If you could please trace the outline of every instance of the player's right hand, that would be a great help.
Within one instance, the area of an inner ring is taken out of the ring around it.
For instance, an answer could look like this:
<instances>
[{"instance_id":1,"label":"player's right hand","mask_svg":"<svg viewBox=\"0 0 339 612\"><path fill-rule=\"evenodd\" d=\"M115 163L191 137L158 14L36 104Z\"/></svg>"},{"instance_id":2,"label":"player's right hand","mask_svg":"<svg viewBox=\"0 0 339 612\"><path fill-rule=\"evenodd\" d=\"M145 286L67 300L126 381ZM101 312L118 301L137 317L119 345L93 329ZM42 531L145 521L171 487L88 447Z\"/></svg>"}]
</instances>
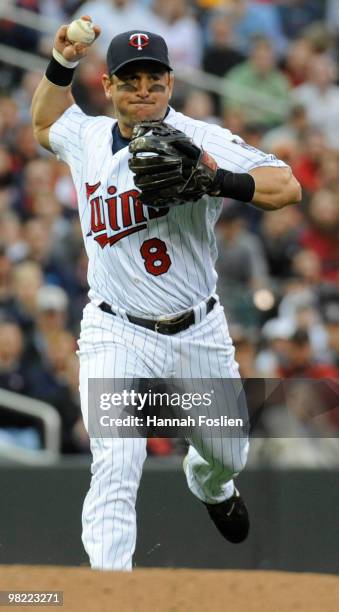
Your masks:
<instances>
[{"instance_id":1,"label":"player's right hand","mask_svg":"<svg viewBox=\"0 0 339 612\"><path fill-rule=\"evenodd\" d=\"M89 48L98 37L100 35L101 31L100 27L96 25L93 26L95 33L95 38L93 42L89 44L78 42L74 43L70 42L67 38L67 31L68 25L62 25L58 30L55 37L54 41L54 45L55 49L61 53L66 60L72 62L77 61L85 57L87 53ZM92 21L88 15L80 17L83 19L88 21Z\"/></svg>"}]
</instances>

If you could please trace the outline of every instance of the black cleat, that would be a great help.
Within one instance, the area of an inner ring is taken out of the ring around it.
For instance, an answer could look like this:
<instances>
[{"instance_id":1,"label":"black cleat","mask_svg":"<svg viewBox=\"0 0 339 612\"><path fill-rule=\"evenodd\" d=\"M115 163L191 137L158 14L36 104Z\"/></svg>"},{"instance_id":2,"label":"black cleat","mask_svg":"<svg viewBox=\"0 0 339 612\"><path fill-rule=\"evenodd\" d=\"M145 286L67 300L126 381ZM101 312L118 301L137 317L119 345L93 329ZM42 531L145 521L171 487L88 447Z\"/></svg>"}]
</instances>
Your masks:
<instances>
[{"instance_id":1,"label":"black cleat","mask_svg":"<svg viewBox=\"0 0 339 612\"><path fill-rule=\"evenodd\" d=\"M238 491L235 488L235 492L231 498L223 502L216 504L212 504L204 503L212 520L223 537L230 542L235 543L239 543L243 541L247 538L250 526L247 508Z\"/></svg>"}]
</instances>

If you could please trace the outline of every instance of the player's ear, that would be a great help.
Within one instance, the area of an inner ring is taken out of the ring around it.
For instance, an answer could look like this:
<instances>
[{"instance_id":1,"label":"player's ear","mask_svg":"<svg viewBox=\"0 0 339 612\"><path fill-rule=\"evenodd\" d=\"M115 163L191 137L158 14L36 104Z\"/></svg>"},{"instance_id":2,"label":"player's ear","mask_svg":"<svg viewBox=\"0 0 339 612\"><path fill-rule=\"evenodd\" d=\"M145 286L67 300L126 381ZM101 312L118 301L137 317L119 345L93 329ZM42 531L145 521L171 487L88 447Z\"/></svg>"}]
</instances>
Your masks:
<instances>
[{"instance_id":1,"label":"player's ear","mask_svg":"<svg viewBox=\"0 0 339 612\"><path fill-rule=\"evenodd\" d=\"M104 90L106 98L110 100L111 98L111 85L112 85L110 77L106 74L103 74L102 77L102 83Z\"/></svg>"}]
</instances>

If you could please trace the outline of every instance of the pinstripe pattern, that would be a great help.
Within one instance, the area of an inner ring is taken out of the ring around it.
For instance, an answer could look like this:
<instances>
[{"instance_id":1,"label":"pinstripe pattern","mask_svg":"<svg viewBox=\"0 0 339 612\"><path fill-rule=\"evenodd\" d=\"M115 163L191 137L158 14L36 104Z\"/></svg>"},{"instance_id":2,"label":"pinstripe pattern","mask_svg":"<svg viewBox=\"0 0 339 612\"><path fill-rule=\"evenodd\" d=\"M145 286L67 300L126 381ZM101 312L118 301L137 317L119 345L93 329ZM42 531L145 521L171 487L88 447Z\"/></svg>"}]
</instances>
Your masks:
<instances>
[{"instance_id":1,"label":"pinstripe pattern","mask_svg":"<svg viewBox=\"0 0 339 612\"><path fill-rule=\"evenodd\" d=\"M203 319L201 323L174 337L173 341L176 348L179 372L177 377L188 378L210 378L235 379L239 378L238 366L234 358L234 348L228 330L222 306L218 305ZM220 502L232 495L233 491L232 477L242 470L246 462L248 450L248 441L244 438L215 438L201 439L201 430L199 429L190 441L191 445L189 451L185 470L189 488L197 497L203 501L214 503ZM237 393L229 398L230 405L226 407L225 414L230 414L237 410ZM229 380L227 390L231 389L232 385Z\"/></svg>"},{"instance_id":2,"label":"pinstripe pattern","mask_svg":"<svg viewBox=\"0 0 339 612\"><path fill-rule=\"evenodd\" d=\"M238 367L234 359L234 350L222 308L218 303L206 317L205 299L215 294L217 277L214 266L217 254L214 226L222 207L222 199L204 196L200 201L173 208L164 217L152 217L149 209L142 207L147 223L138 221L133 205L129 208L133 229L140 223L140 230L117 241L119 231L125 231L120 195L134 189L133 176L128 167L129 152L126 146L112 156L112 128L114 120L104 117L89 117L73 104L50 129L50 141L53 151L70 166L78 197L79 212L85 245L89 260L88 276L90 304L84 310L79 343L81 407L86 425L88 421L88 378L201 378L233 380L234 388L227 395L227 406L218 407L226 414L235 414L237 409L237 391ZM146 440L138 438L130 439L93 437L90 444L93 456L91 485L83 506L83 542L93 568L131 570L136 538L135 503L144 460L146 456ZM231 496L234 489L233 478L245 465L248 448L247 439L214 437L197 430L192 433L185 471L189 488L200 500L217 503ZM184 132L213 156L220 167L237 172L246 172L255 167L285 165L274 157L247 147L227 130L191 119L171 109L166 118L167 122ZM133 325L128 321L126 313L149 318L180 313L194 307L197 323L176 336L164 336ZM163 241L172 263L167 272L157 276L150 274L140 253L144 241L153 238ZM94 197L102 198L102 212L106 230L91 228L91 212L85 184L98 185ZM110 226L107 202L109 187L115 187L116 221ZM119 316L104 313L96 306L103 301L107 302ZM104 239L115 238L114 246L101 247L96 238Z\"/></svg>"},{"instance_id":3,"label":"pinstripe pattern","mask_svg":"<svg viewBox=\"0 0 339 612\"><path fill-rule=\"evenodd\" d=\"M158 335L121 318L106 314L90 303L85 309L79 343L81 404L86 425L88 416L87 384L88 378L222 378L238 377L238 367L234 359L234 349L230 339L222 307L218 304L201 322L174 336ZM110 439L92 438L91 447L93 458L91 486L84 503L83 514L83 542L90 559L92 567L104 569L131 569L136 537L135 501L146 451L145 439ZM246 461L248 442L243 439L209 437L202 439L201 431L197 430L190 441L186 475L189 488L200 500L217 502L229 497L233 491L233 476L243 468Z\"/></svg>"},{"instance_id":4,"label":"pinstripe pattern","mask_svg":"<svg viewBox=\"0 0 339 612\"><path fill-rule=\"evenodd\" d=\"M105 117L88 117L74 104L50 129L50 140L52 148L70 166L77 191L80 217L85 245L89 259L88 279L90 288L89 297L95 303L105 300L116 310L121 309L139 316L153 317L185 311L215 292L217 278L214 268L217 251L213 228L221 209L222 199L203 197L200 202L173 208L163 217L150 219L148 209L144 206L144 214L148 220L147 227L121 240L112 247L101 248L92 235L88 236L90 225L90 207L86 197L85 182L93 185L101 180L101 185L95 193L96 197L108 198L107 187L116 186L118 195L135 188L132 175L128 167L129 152L127 146L112 156L112 126L115 120ZM216 160L219 166L230 170L243 172L260 165L284 165L280 161L269 155L243 147L239 138L235 137L227 130L191 119L171 109L166 118L167 122L190 135L198 146L202 145ZM146 271L140 252L141 243L150 238L158 238L164 242L172 262L167 274L154 277ZM107 209L104 204L103 208L107 237L114 236L118 231L110 229ZM122 223L121 211L118 206L117 219L120 227ZM132 210L132 226L136 221Z\"/></svg>"}]
</instances>

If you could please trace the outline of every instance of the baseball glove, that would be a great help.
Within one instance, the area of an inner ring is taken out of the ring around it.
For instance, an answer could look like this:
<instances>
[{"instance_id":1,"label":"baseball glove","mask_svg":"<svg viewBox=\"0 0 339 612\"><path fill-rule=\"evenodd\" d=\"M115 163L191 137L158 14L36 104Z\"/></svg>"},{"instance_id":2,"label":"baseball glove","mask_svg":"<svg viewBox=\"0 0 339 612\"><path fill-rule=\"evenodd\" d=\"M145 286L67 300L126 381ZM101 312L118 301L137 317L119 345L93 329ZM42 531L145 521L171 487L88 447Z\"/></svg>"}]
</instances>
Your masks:
<instances>
[{"instance_id":1,"label":"baseball glove","mask_svg":"<svg viewBox=\"0 0 339 612\"><path fill-rule=\"evenodd\" d=\"M135 175L134 180L136 186L141 192L139 198L142 203L148 206L159 208L180 205L186 202L199 200L204 194L211 194L218 167L214 159L197 146L193 142L186 134L161 121L145 121L135 126L129 148L132 155L129 161L129 167Z\"/></svg>"}]
</instances>

